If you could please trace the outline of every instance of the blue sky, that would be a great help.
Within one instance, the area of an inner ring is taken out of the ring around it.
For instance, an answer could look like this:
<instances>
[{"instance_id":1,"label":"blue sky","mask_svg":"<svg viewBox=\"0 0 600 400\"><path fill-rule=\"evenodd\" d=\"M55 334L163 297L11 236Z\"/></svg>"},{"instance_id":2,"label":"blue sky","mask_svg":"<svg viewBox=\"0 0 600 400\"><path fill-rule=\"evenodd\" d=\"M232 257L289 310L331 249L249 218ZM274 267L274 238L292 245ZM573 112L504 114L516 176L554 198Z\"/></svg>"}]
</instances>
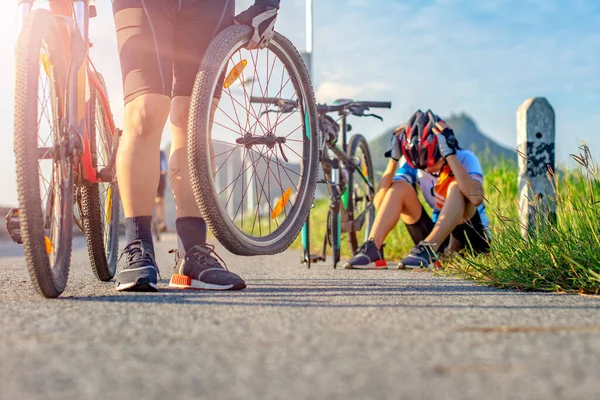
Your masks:
<instances>
[{"instance_id":1,"label":"blue sky","mask_svg":"<svg viewBox=\"0 0 600 400\"><path fill-rule=\"evenodd\" d=\"M600 159L600 136L596 133L600 125L600 0L497 0L493 1L455 0L314 0L314 48L313 81L319 102L343 97L371 100L392 100L392 111L383 111L384 123L373 120L354 120L355 129L372 138L391 126L401 123L417 108L430 108L442 116L464 111L473 117L483 132L504 145L514 148L516 143L516 109L527 97L545 96L555 108L557 124L557 150L559 162L567 162L569 153L575 153L581 140L588 142L595 156ZM0 100L0 204L16 204L12 131L13 66L17 8L5 6L0 19L0 58L0 89L4 95ZM117 123L122 126L121 78L109 0L98 0L100 17L91 23L92 58L106 78ZM303 51L305 41L304 0L283 0L277 28ZM238 9L244 9L251 1L238 1ZM167 127L163 140L168 143L170 134Z\"/></svg>"}]
</instances>

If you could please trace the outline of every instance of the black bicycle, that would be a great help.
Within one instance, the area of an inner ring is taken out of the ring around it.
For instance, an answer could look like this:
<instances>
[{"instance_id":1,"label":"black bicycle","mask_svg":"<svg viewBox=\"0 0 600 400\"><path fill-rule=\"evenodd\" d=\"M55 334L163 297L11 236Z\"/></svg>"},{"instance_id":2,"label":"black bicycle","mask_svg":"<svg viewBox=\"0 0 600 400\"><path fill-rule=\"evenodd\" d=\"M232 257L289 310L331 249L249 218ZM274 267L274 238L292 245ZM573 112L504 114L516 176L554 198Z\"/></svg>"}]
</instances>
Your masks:
<instances>
[{"instance_id":1,"label":"black bicycle","mask_svg":"<svg viewBox=\"0 0 600 400\"><path fill-rule=\"evenodd\" d=\"M332 247L333 265L335 269L340 259L342 235L345 232L352 254L358 249L360 236L362 242L368 239L375 216L373 201L375 190L373 165L367 141L361 134L353 134L347 142L347 135L351 128L347 121L348 116L367 117L374 117L383 121L382 117L372 113L366 113L372 108L391 108L391 102L356 101L344 99L339 99L332 105L320 104L317 108L320 139L319 159L321 167L320 177L316 183L326 184L329 190L330 202L327 213L326 230L321 251L317 255L310 252L310 232L311 226L309 214L302 229L302 243L304 252L302 260L310 268L311 262L326 261L327 246ZM288 113L298 108L296 102L279 98L261 97L252 97L251 102L271 104L276 107L263 112ZM336 112L339 117L337 121L327 114Z\"/></svg>"}]
</instances>

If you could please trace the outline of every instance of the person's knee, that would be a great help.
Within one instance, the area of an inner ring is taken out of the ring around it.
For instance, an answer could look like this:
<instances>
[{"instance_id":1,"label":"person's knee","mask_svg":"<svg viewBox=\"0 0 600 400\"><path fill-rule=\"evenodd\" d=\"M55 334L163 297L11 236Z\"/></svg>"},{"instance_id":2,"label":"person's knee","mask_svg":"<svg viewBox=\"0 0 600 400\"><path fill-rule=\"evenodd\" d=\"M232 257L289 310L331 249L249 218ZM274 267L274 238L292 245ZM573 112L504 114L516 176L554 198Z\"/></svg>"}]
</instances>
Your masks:
<instances>
[{"instance_id":1,"label":"person's knee","mask_svg":"<svg viewBox=\"0 0 600 400\"><path fill-rule=\"evenodd\" d=\"M390 192L394 194L396 196L403 196L405 195L414 193L416 196L416 191L415 189L411 184L404 180L399 180L393 182L390 188Z\"/></svg>"},{"instance_id":2,"label":"person's knee","mask_svg":"<svg viewBox=\"0 0 600 400\"><path fill-rule=\"evenodd\" d=\"M394 181L390 189L390 199L391 203L400 207L401 217L402 221L407 224L413 224L420 218L422 210L422 206L418 198L417 192L413 185L404 180Z\"/></svg>"},{"instance_id":3,"label":"person's knee","mask_svg":"<svg viewBox=\"0 0 600 400\"><path fill-rule=\"evenodd\" d=\"M452 181L449 185L447 190L447 194L449 195L454 194L458 194L462 195L462 192L460 192L460 188L458 182L454 181Z\"/></svg>"},{"instance_id":4,"label":"person's knee","mask_svg":"<svg viewBox=\"0 0 600 400\"><path fill-rule=\"evenodd\" d=\"M173 98L171 102L171 115L170 113L171 124L177 127L182 128L187 127L189 113L190 99L191 98L183 96L179 96Z\"/></svg>"},{"instance_id":5,"label":"person's knee","mask_svg":"<svg viewBox=\"0 0 600 400\"><path fill-rule=\"evenodd\" d=\"M131 128L131 132L136 136L161 135L164 125L169 114L170 105L170 101L168 97L160 94L146 94L138 97L128 103L125 108L125 125Z\"/></svg>"}]
</instances>

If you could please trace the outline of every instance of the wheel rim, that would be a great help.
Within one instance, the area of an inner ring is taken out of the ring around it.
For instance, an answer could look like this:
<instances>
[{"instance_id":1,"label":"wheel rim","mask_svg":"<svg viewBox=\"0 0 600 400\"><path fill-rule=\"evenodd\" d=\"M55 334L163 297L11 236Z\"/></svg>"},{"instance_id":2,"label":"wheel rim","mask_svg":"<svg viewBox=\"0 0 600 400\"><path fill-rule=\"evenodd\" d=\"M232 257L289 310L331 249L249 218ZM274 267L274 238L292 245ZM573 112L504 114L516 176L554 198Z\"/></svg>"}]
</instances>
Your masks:
<instances>
[{"instance_id":1,"label":"wheel rim","mask_svg":"<svg viewBox=\"0 0 600 400\"><path fill-rule=\"evenodd\" d=\"M310 200L298 195L306 184L310 159L310 118L304 108L303 99L307 97L299 83L298 72L281 46L273 41L269 48L261 51L248 51L244 49L245 41L240 41L232 50L221 67L225 80L221 98L213 118L209 123L212 133L208 140L212 153L210 158L213 175L213 189L218 196L221 209L231 223L254 244L265 245L284 235L291 225L287 217L299 203ZM276 97L295 102L300 105L295 111L287 114L270 112L276 108L267 104L249 102L252 96L259 97ZM257 138L264 141L258 145L251 142ZM275 143L283 137L284 143ZM219 84L218 79L213 87Z\"/></svg>"}]
</instances>

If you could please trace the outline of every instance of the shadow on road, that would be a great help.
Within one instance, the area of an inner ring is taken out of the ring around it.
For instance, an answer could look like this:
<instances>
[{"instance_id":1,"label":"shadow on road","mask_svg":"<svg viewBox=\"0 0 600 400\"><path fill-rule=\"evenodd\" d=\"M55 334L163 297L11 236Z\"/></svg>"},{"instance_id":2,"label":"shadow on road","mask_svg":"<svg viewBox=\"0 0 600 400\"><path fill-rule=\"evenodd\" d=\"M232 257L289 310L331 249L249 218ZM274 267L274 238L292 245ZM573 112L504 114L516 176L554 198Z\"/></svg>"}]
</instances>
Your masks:
<instances>
[{"instance_id":1,"label":"shadow on road","mask_svg":"<svg viewBox=\"0 0 600 400\"><path fill-rule=\"evenodd\" d=\"M425 280L396 279L387 280L385 284L367 283L345 279L343 287L338 280L325 280L299 279L297 280L283 280L288 283L250 283L247 290L240 292L185 291L174 289L163 288L157 293L117 293L113 295L95 296L74 296L61 298L62 301L104 302L127 303L155 303L218 306L271 307L328 308L393 308L416 309L549 309L555 310L564 309L600 309L600 301L593 301L588 305L492 305L480 304L481 296L528 297L534 296L551 297L560 295L547 293L523 293L462 284L449 280L447 284ZM436 304L418 304L425 297L436 296ZM400 301L390 303L395 298ZM470 304L464 303L472 298Z\"/></svg>"}]
</instances>

